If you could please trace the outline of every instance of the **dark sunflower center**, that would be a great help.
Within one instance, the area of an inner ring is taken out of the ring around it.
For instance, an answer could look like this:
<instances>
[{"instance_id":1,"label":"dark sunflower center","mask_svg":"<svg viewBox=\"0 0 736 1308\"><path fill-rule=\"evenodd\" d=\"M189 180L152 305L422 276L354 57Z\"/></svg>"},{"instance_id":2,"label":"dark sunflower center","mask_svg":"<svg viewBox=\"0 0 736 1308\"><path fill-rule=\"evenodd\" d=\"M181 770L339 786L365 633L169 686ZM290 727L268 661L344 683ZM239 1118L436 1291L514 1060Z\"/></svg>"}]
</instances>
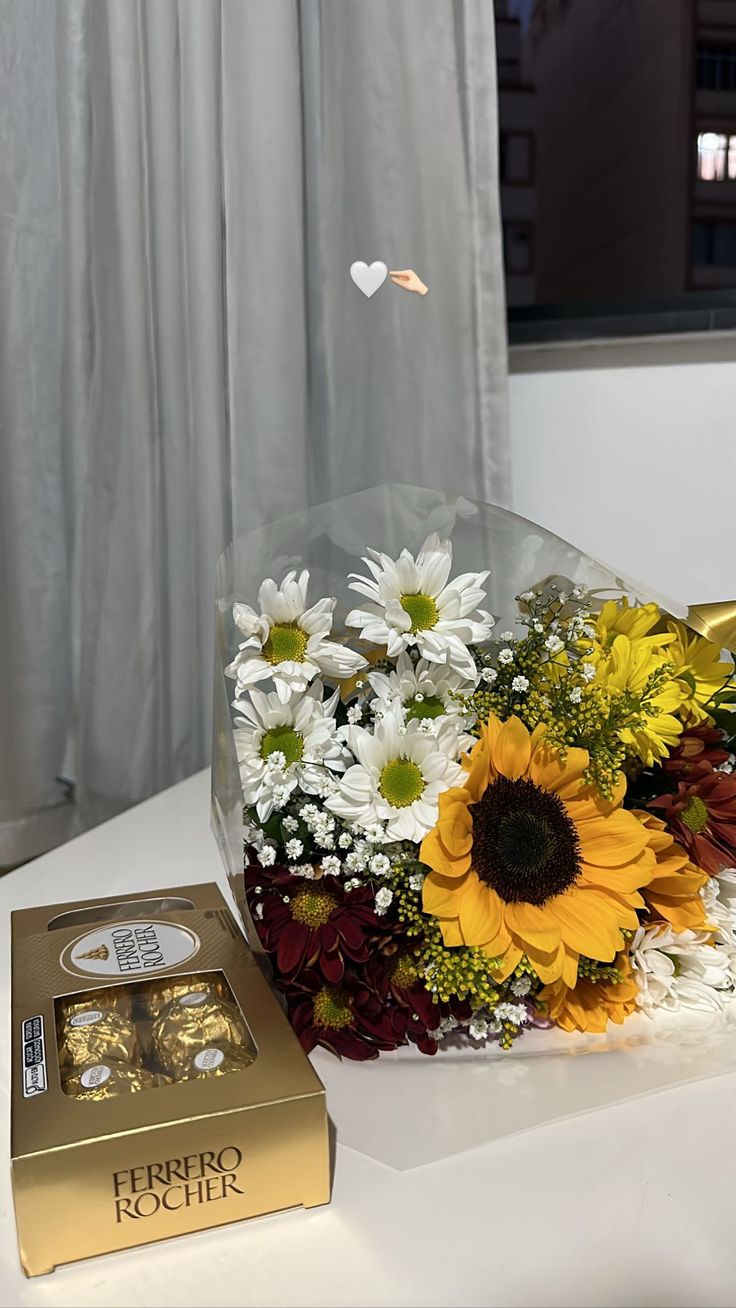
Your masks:
<instances>
[{"instance_id":1,"label":"dark sunflower center","mask_svg":"<svg viewBox=\"0 0 736 1308\"><path fill-rule=\"evenodd\" d=\"M488 787L480 801L470 808L473 821L472 866L479 878L492 887L506 903L524 902L539 906L568 888L577 878L580 866L580 847L575 827L559 797L542 789L527 778L512 780L501 777Z\"/></svg>"}]
</instances>

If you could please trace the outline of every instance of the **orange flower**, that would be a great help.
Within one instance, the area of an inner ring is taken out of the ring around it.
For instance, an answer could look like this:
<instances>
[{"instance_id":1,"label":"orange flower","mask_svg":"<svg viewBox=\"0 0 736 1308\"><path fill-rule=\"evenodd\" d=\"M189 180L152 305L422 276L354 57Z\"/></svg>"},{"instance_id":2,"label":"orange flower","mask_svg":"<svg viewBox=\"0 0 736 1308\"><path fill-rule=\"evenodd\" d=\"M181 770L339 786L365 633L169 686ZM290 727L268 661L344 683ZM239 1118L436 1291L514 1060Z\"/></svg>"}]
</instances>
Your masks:
<instances>
[{"instance_id":1,"label":"orange flower","mask_svg":"<svg viewBox=\"0 0 736 1308\"><path fill-rule=\"evenodd\" d=\"M609 963L624 946L622 929L637 930L637 910L646 907L639 889L648 883L656 866L649 830L621 806L626 784L622 776L609 802L583 780L589 762L587 750L569 748L564 763L558 750L546 743L542 726L531 734L516 716L503 723L492 715L464 765L467 774L463 785L440 794L438 823L422 842L420 857L431 870L423 884L423 910L438 917L445 945L478 945L498 961L498 977L505 980L525 954L545 985L562 979L567 987L575 986L579 955Z\"/></svg>"},{"instance_id":2,"label":"orange flower","mask_svg":"<svg viewBox=\"0 0 736 1308\"><path fill-rule=\"evenodd\" d=\"M560 1028L568 1032L575 1031L597 1033L604 1032L609 1021L619 1024L636 1009L637 985L632 977L630 964L627 955L621 954L615 959L616 965L623 974L623 980L619 983L581 979L571 991L561 980L543 988L538 997L547 1004L548 1014Z\"/></svg>"},{"instance_id":3,"label":"orange flower","mask_svg":"<svg viewBox=\"0 0 736 1308\"><path fill-rule=\"evenodd\" d=\"M634 810L634 814L643 824L650 834L650 847L654 852L657 863L650 881L641 891L653 918L669 922L676 931L687 929L702 930L708 928L705 904L699 893L701 888L708 880L707 875L690 862L687 852L667 831L664 822L647 812Z\"/></svg>"}]
</instances>

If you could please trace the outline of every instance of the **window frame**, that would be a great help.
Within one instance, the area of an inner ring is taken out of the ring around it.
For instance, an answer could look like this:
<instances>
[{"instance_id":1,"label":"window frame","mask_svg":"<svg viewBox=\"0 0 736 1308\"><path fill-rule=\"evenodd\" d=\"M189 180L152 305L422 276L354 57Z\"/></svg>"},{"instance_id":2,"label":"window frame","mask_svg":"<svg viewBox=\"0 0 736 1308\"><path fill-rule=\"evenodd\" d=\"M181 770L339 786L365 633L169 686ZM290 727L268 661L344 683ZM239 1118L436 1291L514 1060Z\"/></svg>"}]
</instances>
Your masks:
<instances>
[{"instance_id":1,"label":"window frame","mask_svg":"<svg viewBox=\"0 0 736 1308\"><path fill-rule=\"evenodd\" d=\"M640 299L602 300L562 305L534 305L508 309L508 341L513 346L592 341L736 331L736 288L721 290L692 291L667 297Z\"/></svg>"}]
</instances>

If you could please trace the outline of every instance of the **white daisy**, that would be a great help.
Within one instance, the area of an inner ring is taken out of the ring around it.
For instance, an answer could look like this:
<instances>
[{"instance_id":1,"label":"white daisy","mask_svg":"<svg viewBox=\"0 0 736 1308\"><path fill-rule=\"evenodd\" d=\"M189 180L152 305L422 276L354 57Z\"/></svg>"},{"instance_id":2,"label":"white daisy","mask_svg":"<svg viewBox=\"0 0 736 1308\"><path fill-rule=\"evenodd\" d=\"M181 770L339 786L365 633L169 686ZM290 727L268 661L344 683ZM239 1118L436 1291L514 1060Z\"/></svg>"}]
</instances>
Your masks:
<instances>
[{"instance_id":1,"label":"white daisy","mask_svg":"<svg viewBox=\"0 0 736 1308\"><path fill-rule=\"evenodd\" d=\"M654 1009L660 1008L675 1011L682 1007L706 1011L722 1011L733 988L733 982L727 952L710 944L710 932L686 930L675 932L670 925L638 929L631 944L630 954L633 972L639 988L636 1004L651 1017Z\"/></svg>"},{"instance_id":2,"label":"white daisy","mask_svg":"<svg viewBox=\"0 0 736 1308\"><path fill-rule=\"evenodd\" d=\"M351 576L351 588L371 600L367 607L350 611L346 620L348 625L361 628L361 637L375 644L386 646L389 657L394 658L410 645L416 645L423 657L435 663L448 664L469 679L476 677L475 665L466 645L486 641L493 626L492 616L477 607L486 596L482 586L489 572L461 574L448 584L452 560L452 545L433 534L426 541L415 558L405 548L397 560L371 549L363 560L372 575L368 578L355 574Z\"/></svg>"},{"instance_id":3,"label":"white daisy","mask_svg":"<svg viewBox=\"0 0 736 1308\"><path fill-rule=\"evenodd\" d=\"M368 674L368 680L377 698L379 713L383 713L398 703L402 707L404 720L433 720L444 716L465 717L465 709L455 696L459 693L469 695L475 690L479 674L473 662L473 676L469 679L450 666L420 658L415 665L408 652L404 651L399 656L394 670L389 673L374 671Z\"/></svg>"},{"instance_id":4,"label":"white daisy","mask_svg":"<svg viewBox=\"0 0 736 1308\"><path fill-rule=\"evenodd\" d=\"M284 802L297 786L307 794L318 793L325 768L343 772L351 757L337 736L334 716L339 690L323 701L324 688L321 682L313 682L307 691L284 704L275 693L266 694L253 688L234 705L244 716L235 718L234 736L245 802L255 806L260 821L267 821L277 804Z\"/></svg>"},{"instance_id":5,"label":"white daisy","mask_svg":"<svg viewBox=\"0 0 736 1308\"><path fill-rule=\"evenodd\" d=\"M716 929L713 938L728 956L732 974L736 980L736 868L730 868L708 878L700 893L705 903L708 920Z\"/></svg>"},{"instance_id":6,"label":"white daisy","mask_svg":"<svg viewBox=\"0 0 736 1308\"><path fill-rule=\"evenodd\" d=\"M324 598L308 609L306 603L309 574L305 569L299 576L293 571L287 574L280 589L270 577L261 584L258 600L260 613L244 603L234 603L233 610L235 625L244 637L235 658L226 669L226 674L237 678L236 695L241 696L250 686L271 677L280 700L285 703L293 692L303 692L318 673L340 680L348 678L367 665L365 659L348 647L325 639L330 634L336 599Z\"/></svg>"},{"instance_id":7,"label":"white daisy","mask_svg":"<svg viewBox=\"0 0 736 1308\"><path fill-rule=\"evenodd\" d=\"M390 712L375 722L372 730L356 726L348 729L347 737L351 751L358 761L340 778L338 792L325 800L326 806L347 821L368 829L380 823L387 841L403 840L420 841L437 821L439 793L459 783L465 773L456 761L458 750L458 734L449 719L444 719L436 732L430 735L421 730L421 723L413 719L403 726L397 713Z\"/></svg>"}]
</instances>

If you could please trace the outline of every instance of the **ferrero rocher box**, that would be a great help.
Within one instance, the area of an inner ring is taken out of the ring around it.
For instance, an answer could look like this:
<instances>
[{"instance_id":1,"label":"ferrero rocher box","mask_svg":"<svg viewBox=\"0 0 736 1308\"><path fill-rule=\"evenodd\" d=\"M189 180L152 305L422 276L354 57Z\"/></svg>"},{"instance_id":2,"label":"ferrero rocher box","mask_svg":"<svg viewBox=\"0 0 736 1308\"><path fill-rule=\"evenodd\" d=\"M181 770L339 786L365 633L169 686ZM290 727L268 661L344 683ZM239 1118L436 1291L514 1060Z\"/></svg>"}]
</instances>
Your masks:
<instances>
[{"instance_id":1,"label":"ferrero rocher box","mask_svg":"<svg viewBox=\"0 0 736 1308\"><path fill-rule=\"evenodd\" d=\"M21 1263L28 1276L47 1272L62 1263L297 1206L311 1207L330 1201L330 1173L326 1108L323 1088L215 885L198 885L171 891L21 910L12 914L12 1174Z\"/></svg>"}]
</instances>

